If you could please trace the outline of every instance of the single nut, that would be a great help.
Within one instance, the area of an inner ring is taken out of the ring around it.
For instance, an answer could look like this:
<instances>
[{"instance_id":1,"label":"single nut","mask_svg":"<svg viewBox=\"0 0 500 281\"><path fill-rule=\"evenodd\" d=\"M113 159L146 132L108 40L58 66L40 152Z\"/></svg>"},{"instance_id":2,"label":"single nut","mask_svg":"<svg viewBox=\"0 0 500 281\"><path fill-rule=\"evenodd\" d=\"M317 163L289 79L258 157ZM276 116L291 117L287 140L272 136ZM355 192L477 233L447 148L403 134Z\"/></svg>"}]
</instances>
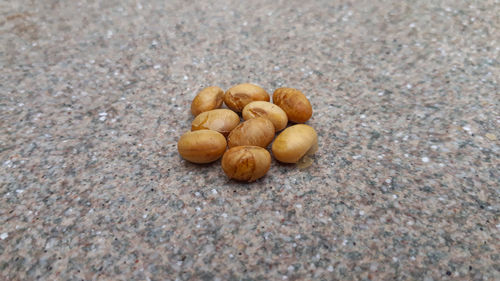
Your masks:
<instances>
[{"instance_id":1,"label":"single nut","mask_svg":"<svg viewBox=\"0 0 500 281\"><path fill-rule=\"evenodd\" d=\"M191 106L191 111L194 116L196 116L200 113L218 108L222 105L224 95L224 91L220 88L215 86L211 86L205 88L201 90L193 100Z\"/></svg>"},{"instance_id":2,"label":"single nut","mask_svg":"<svg viewBox=\"0 0 500 281\"><path fill-rule=\"evenodd\" d=\"M252 146L267 147L273 139L275 135L275 130L272 122L265 118L261 117L256 118L247 120L240 124L235 128L231 132L228 137L228 146L231 148L237 146L248 145Z\"/></svg>"},{"instance_id":3,"label":"single nut","mask_svg":"<svg viewBox=\"0 0 500 281\"><path fill-rule=\"evenodd\" d=\"M226 150L227 145L225 137L221 133L210 130L200 130L196 131L188 132L181 136L178 142L178 153L186 160L195 163L210 163L220 158Z\"/></svg>"},{"instance_id":4,"label":"single nut","mask_svg":"<svg viewBox=\"0 0 500 281\"><path fill-rule=\"evenodd\" d=\"M316 152L318 148L317 133L312 127L302 124L297 124L286 129L280 134L276 138L272 145L272 151L275 158L280 162L289 163L308 162L312 163L308 157Z\"/></svg>"},{"instance_id":5,"label":"single nut","mask_svg":"<svg viewBox=\"0 0 500 281\"><path fill-rule=\"evenodd\" d=\"M258 86L253 84L246 83L234 86L227 90L224 96L224 102L228 107L236 112L241 112L245 106L249 103L253 101L270 101L270 97L268 93L262 88Z\"/></svg>"},{"instance_id":6,"label":"single nut","mask_svg":"<svg viewBox=\"0 0 500 281\"><path fill-rule=\"evenodd\" d=\"M312 115L312 108L310 102L304 94L298 90L293 88L279 88L274 91L273 96L273 103L277 105L285 111L287 115L289 120L296 123L304 123L309 120Z\"/></svg>"},{"instance_id":7,"label":"single nut","mask_svg":"<svg viewBox=\"0 0 500 281\"><path fill-rule=\"evenodd\" d=\"M255 146L237 146L228 150L224 155L222 159L222 167L226 175L230 178L241 181L252 182L264 176L270 168L271 161L271 157L268 151L263 148Z\"/></svg>"},{"instance_id":8,"label":"single nut","mask_svg":"<svg viewBox=\"0 0 500 281\"><path fill-rule=\"evenodd\" d=\"M230 132L240 123L240 118L234 111L227 109L215 109L209 111L203 112L197 116L192 122L191 130L193 131L206 129L211 130L217 131L227 137Z\"/></svg>"},{"instance_id":9,"label":"single nut","mask_svg":"<svg viewBox=\"0 0 500 281\"><path fill-rule=\"evenodd\" d=\"M244 120L247 120L258 117L263 117L270 120L273 124L275 128L275 131L279 131L285 128L288 122L288 118L285 112L278 106L269 102L263 101L255 101L246 105L243 110L242 113Z\"/></svg>"}]
</instances>

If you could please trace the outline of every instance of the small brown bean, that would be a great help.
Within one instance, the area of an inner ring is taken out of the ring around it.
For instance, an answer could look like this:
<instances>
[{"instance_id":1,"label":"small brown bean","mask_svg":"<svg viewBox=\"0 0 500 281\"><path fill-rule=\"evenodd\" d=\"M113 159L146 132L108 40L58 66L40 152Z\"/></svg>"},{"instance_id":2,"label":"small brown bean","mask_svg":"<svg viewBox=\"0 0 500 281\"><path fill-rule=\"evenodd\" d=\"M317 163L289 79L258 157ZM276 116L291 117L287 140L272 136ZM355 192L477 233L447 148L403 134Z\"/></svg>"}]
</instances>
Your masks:
<instances>
[{"instance_id":1,"label":"small brown bean","mask_svg":"<svg viewBox=\"0 0 500 281\"><path fill-rule=\"evenodd\" d=\"M267 147L273 139L275 135L275 130L273 125L271 121L262 117L258 117L256 118L247 120L240 124L235 128L231 132L228 137L228 145L230 148L236 146L249 145L254 146Z\"/></svg>"},{"instance_id":2,"label":"small brown bean","mask_svg":"<svg viewBox=\"0 0 500 281\"><path fill-rule=\"evenodd\" d=\"M222 159L222 167L226 175L230 178L241 181L252 182L264 176L270 168L271 160L269 152L263 148L255 146L237 146L227 150Z\"/></svg>"},{"instance_id":3,"label":"small brown bean","mask_svg":"<svg viewBox=\"0 0 500 281\"><path fill-rule=\"evenodd\" d=\"M224 95L224 91L220 88L215 86L211 86L205 88L201 90L193 100L191 106L191 111L194 116L196 116L203 112L211 110L218 108L222 105Z\"/></svg>"},{"instance_id":4,"label":"small brown bean","mask_svg":"<svg viewBox=\"0 0 500 281\"><path fill-rule=\"evenodd\" d=\"M288 118L291 122L300 123L304 123L309 120L312 115L312 108L310 102L304 94L298 90L293 88L279 88L274 91L273 96L273 103L277 105L283 109L287 113Z\"/></svg>"},{"instance_id":5,"label":"small brown bean","mask_svg":"<svg viewBox=\"0 0 500 281\"><path fill-rule=\"evenodd\" d=\"M216 109L204 112L203 112L197 116L192 122L191 130L193 131L207 129L217 131L227 137L230 132L240 123L240 118L234 111L227 109Z\"/></svg>"},{"instance_id":6,"label":"small brown bean","mask_svg":"<svg viewBox=\"0 0 500 281\"><path fill-rule=\"evenodd\" d=\"M318 148L317 133L312 127L302 124L297 124L286 129L278 135L272 145L272 151L274 156L278 161L286 163L299 163L305 157L314 154Z\"/></svg>"},{"instance_id":7,"label":"small brown bean","mask_svg":"<svg viewBox=\"0 0 500 281\"><path fill-rule=\"evenodd\" d=\"M210 130L199 130L197 131L187 132L181 136L178 142L178 153L186 160L195 163L207 163L212 162L220 158L226 150L227 144L225 137L218 132Z\"/></svg>"},{"instance_id":8,"label":"small brown bean","mask_svg":"<svg viewBox=\"0 0 500 281\"><path fill-rule=\"evenodd\" d=\"M288 122L287 114L278 106L269 102L263 101L255 101L246 105L243 110L242 113L244 120L247 120L258 117L263 117L270 120L273 124L277 132L285 128Z\"/></svg>"},{"instance_id":9,"label":"small brown bean","mask_svg":"<svg viewBox=\"0 0 500 281\"><path fill-rule=\"evenodd\" d=\"M253 84L246 83L234 86L227 90L224 96L224 103L231 109L236 112L241 112L245 106L249 103L253 101L270 101L270 97L268 93L262 88L258 86Z\"/></svg>"}]
</instances>

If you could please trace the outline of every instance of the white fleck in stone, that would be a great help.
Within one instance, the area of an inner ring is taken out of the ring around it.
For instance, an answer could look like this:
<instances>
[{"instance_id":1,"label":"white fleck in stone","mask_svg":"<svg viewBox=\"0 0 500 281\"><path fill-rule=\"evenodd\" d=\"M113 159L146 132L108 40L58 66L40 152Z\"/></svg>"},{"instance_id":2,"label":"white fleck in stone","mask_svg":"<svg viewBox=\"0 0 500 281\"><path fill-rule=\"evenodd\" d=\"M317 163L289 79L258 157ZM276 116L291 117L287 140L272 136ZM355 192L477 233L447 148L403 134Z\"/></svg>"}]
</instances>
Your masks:
<instances>
[{"instance_id":1,"label":"white fleck in stone","mask_svg":"<svg viewBox=\"0 0 500 281\"><path fill-rule=\"evenodd\" d=\"M20 194L24 192L24 190L20 189L16 189L16 193Z\"/></svg>"},{"instance_id":2,"label":"white fleck in stone","mask_svg":"<svg viewBox=\"0 0 500 281\"><path fill-rule=\"evenodd\" d=\"M142 4L141 3L137 3L136 7L137 7L138 10L142 10L143 8Z\"/></svg>"},{"instance_id":3,"label":"white fleck in stone","mask_svg":"<svg viewBox=\"0 0 500 281\"><path fill-rule=\"evenodd\" d=\"M213 189L211 190L213 194L218 194L217 190L215 189Z\"/></svg>"},{"instance_id":4,"label":"white fleck in stone","mask_svg":"<svg viewBox=\"0 0 500 281\"><path fill-rule=\"evenodd\" d=\"M276 71L280 70L280 67L278 66L274 66L274 70Z\"/></svg>"},{"instance_id":5,"label":"white fleck in stone","mask_svg":"<svg viewBox=\"0 0 500 281\"><path fill-rule=\"evenodd\" d=\"M144 213L143 218L146 219L148 215L146 213L145 215Z\"/></svg>"},{"instance_id":6,"label":"white fleck in stone","mask_svg":"<svg viewBox=\"0 0 500 281\"><path fill-rule=\"evenodd\" d=\"M195 196L199 197L201 194L200 192L195 192Z\"/></svg>"},{"instance_id":7,"label":"white fleck in stone","mask_svg":"<svg viewBox=\"0 0 500 281\"><path fill-rule=\"evenodd\" d=\"M286 280L289 278L285 275L283 275L282 278L282 280Z\"/></svg>"},{"instance_id":8,"label":"white fleck in stone","mask_svg":"<svg viewBox=\"0 0 500 281\"><path fill-rule=\"evenodd\" d=\"M408 221L407 224L408 225L410 226L414 224L414 222L412 221Z\"/></svg>"},{"instance_id":9,"label":"white fleck in stone","mask_svg":"<svg viewBox=\"0 0 500 281\"><path fill-rule=\"evenodd\" d=\"M432 144L431 149L436 150L438 149L438 146L437 145L433 145Z\"/></svg>"},{"instance_id":10,"label":"white fleck in stone","mask_svg":"<svg viewBox=\"0 0 500 281\"><path fill-rule=\"evenodd\" d=\"M100 111L99 116L107 116L107 112L101 112Z\"/></svg>"},{"instance_id":11,"label":"white fleck in stone","mask_svg":"<svg viewBox=\"0 0 500 281\"><path fill-rule=\"evenodd\" d=\"M106 117L104 116L102 116L98 119L101 121L105 121L106 119Z\"/></svg>"},{"instance_id":12,"label":"white fleck in stone","mask_svg":"<svg viewBox=\"0 0 500 281\"><path fill-rule=\"evenodd\" d=\"M295 237L295 239L300 239L301 237L300 233L299 235L298 233Z\"/></svg>"},{"instance_id":13,"label":"white fleck in stone","mask_svg":"<svg viewBox=\"0 0 500 281\"><path fill-rule=\"evenodd\" d=\"M413 261L414 261L417 259L413 256L409 258Z\"/></svg>"},{"instance_id":14,"label":"white fleck in stone","mask_svg":"<svg viewBox=\"0 0 500 281\"><path fill-rule=\"evenodd\" d=\"M392 258L393 262L397 262L398 260L398 258L396 257L394 257Z\"/></svg>"},{"instance_id":15,"label":"white fleck in stone","mask_svg":"<svg viewBox=\"0 0 500 281\"><path fill-rule=\"evenodd\" d=\"M393 181L389 178L384 181L388 184L389 184Z\"/></svg>"},{"instance_id":16,"label":"white fleck in stone","mask_svg":"<svg viewBox=\"0 0 500 281\"><path fill-rule=\"evenodd\" d=\"M294 269L294 266L290 265L287 269L289 271L294 271L295 267Z\"/></svg>"},{"instance_id":17,"label":"white fleck in stone","mask_svg":"<svg viewBox=\"0 0 500 281\"><path fill-rule=\"evenodd\" d=\"M4 239L8 238L9 234L8 236L8 233L3 233L1 234L0 235L0 239L2 240L6 240Z\"/></svg>"},{"instance_id":18,"label":"white fleck in stone","mask_svg":"<svg viewBox=\"0 0 500 281\"><path fill-rule=\"evenodd\" d=\"M328 273L329 272L333 272L334 270L333 266L331 265L330 264L327 268Z\"/></svg>"},{"instance_id":19,"label":"white fleck in stone","mask_svg":"<svg viewBox=\"0 0 500 281\"><path fill-rule=\"evenodd\" d=\"M430 161L431 160L427 157L422 157L422 162L426 163Z\"/></svg>"},{"instance_id":20,"label":"white fleck in stone","mask_svg":"<svg viewBox=\"0 0 500 281\"><path fill-rule=\"evenodd\" d=\"M363 216L365 213L363 210L360 210L359 213L359 215Z\"/></svg>"},{"instance_id":21,"label":"white fleck in stone","mask_svg":"<svg viewBox=\"0 0 500 281\"><path fill-rule=\"evenodd\" d=\"M471 128L470 127L466 125L467 126L463 126L462 129L469 132L470 130L471 132Z\"/></svg>"},{"instance_id":22,"label":"white fleck in stone","mask_svg":"<svg viewBox=\"0 0 500 281\"><path fill-rule=\"evenodd\" d=\"M196 208L195 206L196 211L199 211L197 212L201 211L201 209L198 205Z\"/></svg>"},{"instance_id":23,"label":"white fleck in stone","mask_svg":"<svg viewBox=\"0 0 500 281\"><path fill-rule=\"evenodd\" d=\"M295 206L296 208L301 209L302 207L302 205L300 204L296 204Z\"/></svg>"},{"instance_id":24,"label":"white fleck in stone","mask_svg":"<svg viewBox=\"0 0 500 281\"><path fill-rule=\"evenodd\" d=\"M184 75L183 79L186 80L188 80L188 76Z\"/></svg>"},{"instance_id":25,"label":"white fleck in stone","mask_svg":"<svg viewBox=\"0 0 500 281\"><path fill-rule=\"evenodd\" d=\"M395 199L397 199L399 197L395 194L394 194L391 196Z\"/></svg>"},{"instance_id":26,"label":"white fleck in stone","mask_svg":"<svg viewBox=\"0 0 500 281\"><path fill-rule=\"evenodd\" d=\"M112 30L108 30L107 33L107 38L111 38L113 35L113 31Z\"/></svg>"},{"instance_id":27,"label":"white fleck in stone","mask_svg":"<svg viewBox=\"0 0 500 281\"><path fill-rule=\"evenodd\" d=\"M417 25L415 23L411 23L409 26L411 28L413 28Z\"/></svg>"},{"instance_id":28,"label":"white fleck in stone","mask_svg":"<svg viewBox=\"0 0 500 281\"><path fill-rule=\"evenodd\" d=\"M366 117L366 115L365 114L361 114L360 117L361 119L365 119Z\"/></svg>"},{"instance_id":29,"label":"white fleck in stone","mask_svg":"<svg viewBox=\"0 0 500 281\"><path fill-rule=\"evenodd\" d=\"M408 84L406 85L407 89L411 89L412 87L412 85L410 84Z\"/></svg>"},{"instance_id":30,"label":"white fleck in stone","mask_svg":"<svg viewBox=\"0 0 500 281\"><path fill-rule=\"evenodd\" d=\"M500 224L497 224L496 227L498 229L500 229Z\"/></svg>"},{"instance_id":31,"label":"white fleck in stone","mask_svg":"<svg viewBox=\"0 0 500 281\"><path fill-rule=\"evenodd\" d=\"M374 263L370 265L370 270L372 271L376 271L378 268L378 264L376 263Z\"/></svg>"},{"instance_id":32,"label":"white fleck in stone","mask_svg":"<svg viewBox=\"0 0 500 281\"><path fill-rule=\"evenodd\" d=\"M155 69L160 69L161 67L161 65L157 64L152 67Z\"/></svg>"},{"instance_id":33,"label":"white fleck in stone","mask_svg":"<svg viewBox=\"0 0 500 281\"><path fill-rule=\"evenodd\" d=\"M224 214L223 212L222 217L227 218L228 215L225 213Z\"/></svg>"},{"instance_id":34,"label":"white fleck in stone","mask_svg":"<svg viewBox=\"0 0 500 281\"><path fill-rule=\"evenodd\" d=\"M229 254L229 258L233 258L235 256L233 254Z\"/></svg>"},{"instance_id":35,"label":"white fleck in stone","mask_svg":"<svg viewBox=\"0 0 500 281\"><path fill-rule=\"evenodd\" d=\"M380 92L379 91L378 96L383 96L384 94L384 92Z\"/></svg>"},{"instance_id":36,"label":"white fleck in stone","mask_svg":"<svg viewBox=\"0 0 500 281\"><path fill-rule=\"evenodd\" d=\"M346 240L345 239L342 243L342 245L345 245L343 246L347 245L348 241Z\"/></svg>"},{"instance_id":37,"label":"white fleck in stone","mask_svg":"<svg viewBox=\"0 0 500 281\"><path fill-rule=\"evenodd\" d=\"M18 104L19 107L23 107L24 105L24 103L18 103Z\"/></svg>"}]
</instances>

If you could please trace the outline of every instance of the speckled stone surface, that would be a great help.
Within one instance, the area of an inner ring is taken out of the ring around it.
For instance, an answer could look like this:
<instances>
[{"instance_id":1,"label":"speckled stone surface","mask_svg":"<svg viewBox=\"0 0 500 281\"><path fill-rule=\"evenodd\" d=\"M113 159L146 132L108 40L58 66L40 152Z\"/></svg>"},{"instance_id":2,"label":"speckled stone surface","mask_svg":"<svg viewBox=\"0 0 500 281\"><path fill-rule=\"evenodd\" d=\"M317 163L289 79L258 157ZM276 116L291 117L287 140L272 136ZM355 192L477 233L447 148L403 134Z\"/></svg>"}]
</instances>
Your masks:
<instances>
[{"instance_id":1,"label":"speckled stone surface","mask_svg":"<svg viewBox=\"0 0 500 281\"><path fill-rule=\"evenodd\" d=\"M499 62L500 1L489 1L243 1L203 3L191 1L3 1L0 5L0 280L500 280L500 150ZM317 129L321 146L312 166L304 170L274 162L267 176L252 184L239 184L224 177L219 161L211 165L194 165L181 160L176 149L177 138L191 127L190 101L202 87L215 84L225 89L242 82L254 82L271 92L279 86L299 87L310 99L315 112L308 124Z\"/></svg>"}]
</instances>

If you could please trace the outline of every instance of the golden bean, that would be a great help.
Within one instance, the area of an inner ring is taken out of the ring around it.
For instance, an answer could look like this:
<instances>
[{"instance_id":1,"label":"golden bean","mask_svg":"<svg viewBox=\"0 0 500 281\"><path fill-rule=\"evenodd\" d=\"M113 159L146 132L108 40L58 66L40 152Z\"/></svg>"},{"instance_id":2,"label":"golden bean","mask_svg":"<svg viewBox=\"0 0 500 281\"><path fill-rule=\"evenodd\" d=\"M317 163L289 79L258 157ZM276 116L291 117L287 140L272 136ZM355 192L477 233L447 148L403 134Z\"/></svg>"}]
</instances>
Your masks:
<instances>
[{"instance_id":1,"label":"golden bean","mask_svg":"<svg viewBox=\"0 0 500 281\"><path fill-rule=\"evenodd\" d=\"M200 130L196 131L188 132L181 136L178 142L178 153L186 160L195 163L210 163L220 158L226 150L227 145L225 137L221 133L210 130Z\"/></svg>"},{"instance_id":2,"label":"golden bean","mask_svg":"<svg viewBox=\"0 0 500 281\"><path fill-rule=\"evenodd\" d=\"M249 103L253 101L270 101L270 97L268 93L262 88L258 86L253 84L246 83L234 86L227 90L224 96L224 101L227 106L231 109L236 112L241 112L245 106Z\"/></svg>"},{"instance_id":3,"label":"golden bean","mask_svg":"<svg viewBox=\"0 0 500 281\"><path fill-rule=\"evenodd\" d=\"M230 148L224 155L222 159L222 167L226 175L230 178L241 181L252 182L264 176L270 168L271 160L270 154L266 149L256 146L235 146L237 147Z\"/></svg>"},{"instance_id":4,"label":"golden bean","mask_svg":"<svg viewBox=\"0 0 500 281\"><path fill-rule=\"evenodd\" d=\"M286 113L290 121L297 123L304 123L309 120L312 115L312 108L310 102L304 94L298 90L293 88L279 88L274 91L273 96L273 103L277 105L283 109Z\"/></svg>"},{"instance_id":5,"label":"golden bean","mask_svg":"<svg viewBox=\"0 0 500 281\"><path fill-rule=\"evenodd\" d=\"M285 112L278 106L269 102L263 101L255 101L246 105L243 110L242 113L244 120L247 120L258 117L263 117L270 120L273 124L275 128L275 131L279 131L285 128L288 122L288 118Z\"/></svg>"},{"instance_id":6,"label":"golden bean","mask_svg":"<svg viewBox=\"0 0 500 281\"><path fill-rule=\"evenodd\" d=\"M203 112L211 110L218 108L222 105L224 95L224 91L220 88L215 86L211 86L205 88L201 90L193 100L191 106L191 111L194 116L196 116Z\"/></svg>"},{"instance_id":7,"label":"golden bean","mask_svg":"<svg viewBox=\"0 0 500 281\"><path fill-rule=\"evenodd\" d=\"M227 137L230 132L240 123L240 118L234 111L227 109L216 109L204 112L203 112L197 116L192 122L191 130L193 131L207 129L217 131Z\"/></svg>"},{"instance_id":8,"label":"golden bean","mask_svg":"<svg viewBox=\"0 0 500 281\"><path fill-rule=\"evenodd\" d=\"M267 147L273 139L275 135L275 130L273 125L271 121L262 117L258 117L256 118L247 120L240 124L235 128L231 132L228 137L228 145L230 148L236 146L249 145L254 146Z\"/></svg>"},{"instance_id":9,"label":"golden bean","mask_svg":"<svg viewBox=\"0 0 500 281\"><path fill-rule=\"evenodd\" d=\"M274 156L278 161L286 163L296 163L306 161L308 160L305 158L313 154L317 151L318 147L317 133L312 127L302 124L297 124L286 129L278 135L272 145L272 151Z\"/></svg>"}]
</instances>

